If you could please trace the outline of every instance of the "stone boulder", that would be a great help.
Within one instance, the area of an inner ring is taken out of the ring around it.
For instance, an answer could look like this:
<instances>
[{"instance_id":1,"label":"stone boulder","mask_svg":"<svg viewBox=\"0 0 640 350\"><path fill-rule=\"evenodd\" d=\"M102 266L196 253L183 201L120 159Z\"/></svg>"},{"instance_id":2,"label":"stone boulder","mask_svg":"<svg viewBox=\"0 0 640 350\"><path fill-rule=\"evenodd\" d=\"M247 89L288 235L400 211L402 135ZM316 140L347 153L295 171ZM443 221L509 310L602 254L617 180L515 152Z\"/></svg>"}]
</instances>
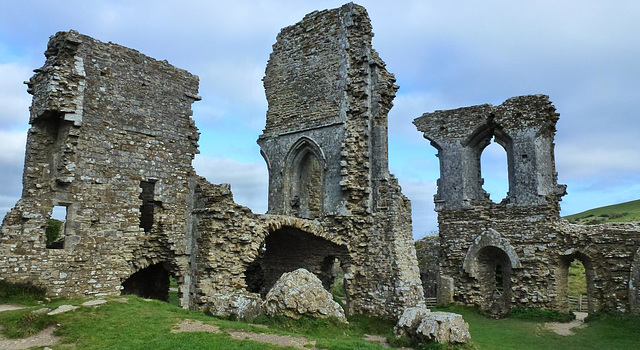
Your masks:
<instances>
[{"instance_id":1,"label":"stone boulder","mask_svg":"<svg viewBox=\"0 0 640 350\"><path fill-rule=\"evenodd\" d=\"M292 272L284 273L278 280L266 296L264 304L264 309L267 315L281 315L296 319L305 316L313 318L322 318L335 317L346 323L347 321L343 308L336 302L332 299L332 295L324 289L321 281L312 273L302 268Z\"/></svg>"},{"instance_id":2,"label":"stone boulder","mask_svg":"<svg viewBox=\"0 0 640 350\"><path fill-rule=\"evenodd\" d=\"M405 309L394 330L395 334L398 336L406 335L421 342L434 341L441 343L466 343L471 337L468 331L469 327L460 314L444 312L433 312L423 307L414 307Z\"/></svg>"}]
</instances>

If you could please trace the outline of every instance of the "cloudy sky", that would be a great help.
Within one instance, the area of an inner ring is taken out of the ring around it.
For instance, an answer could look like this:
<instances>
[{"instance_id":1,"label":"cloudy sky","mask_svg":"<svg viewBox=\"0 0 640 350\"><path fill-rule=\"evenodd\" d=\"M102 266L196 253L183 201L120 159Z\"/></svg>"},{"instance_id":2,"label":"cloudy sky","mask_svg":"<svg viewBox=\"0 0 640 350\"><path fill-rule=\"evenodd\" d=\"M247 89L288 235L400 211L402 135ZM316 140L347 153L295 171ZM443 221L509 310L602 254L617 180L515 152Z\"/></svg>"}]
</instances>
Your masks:
<instances>
[{"instance_id":1,"label":"cloudy sky","mask_svg":"<svg viewBox=\"0 0 640 350\"><path fill-rule=\"evenodd\" d=\"M542 93L549 95L561 116L557 126L556 162L560 183L568 184L568 194L561 202L564 216L594 207L640 199L640 20L640 1L549 1L545 0L525 1L361 1L370 14L375 34L373 44L400 86L389 120L390 165L413 204L414 237L418 238L437 230L436 214L433 210L433 196L439 172L435 151L410 122L425 112L486 103L499 104L511 96ZM194 104L194 118L201 132L201 153L195 160L196 171L215 183L231 183L236 201L260 213L266 211L267 171L255 141L264 127L267 106L261 82L274 39L281 28L299 21L308 12L341 6L343 1L132 1L53 1L1 0L0 9L0 218L13 206L21 194L21 181L30 99L23 84L43 62L48 37L58 31L73 29L98 39L124 45L199 75L201 101ZM506 156L501 148L490 146L483 154L483 176L493 200L501 200L506 190Z\"/></svg>"}]
</instances>

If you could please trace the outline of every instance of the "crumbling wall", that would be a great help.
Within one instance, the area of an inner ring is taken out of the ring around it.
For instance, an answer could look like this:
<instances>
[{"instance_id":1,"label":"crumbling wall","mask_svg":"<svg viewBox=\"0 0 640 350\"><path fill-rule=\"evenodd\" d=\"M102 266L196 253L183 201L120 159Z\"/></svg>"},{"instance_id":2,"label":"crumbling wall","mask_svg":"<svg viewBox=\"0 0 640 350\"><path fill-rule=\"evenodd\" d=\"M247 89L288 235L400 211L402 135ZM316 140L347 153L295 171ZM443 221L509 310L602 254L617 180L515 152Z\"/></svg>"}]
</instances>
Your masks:
<instances>
[{"instance_id":1,"label":"crumbling wall","mask_svg":"<svg viewBox=\"0 0 640 350\"><path fill-rule=\"evenodd\" d=\"M51 295L66 296L132 293L166 300L170 274L178 280L182 307L207 308L218 314L254 315L260 312L261 298L281 274L302 267L317 275L328 290L336 280L336 270L343 270L348 312L390 317L399 315L406 307L418 305L423 299L411 231L411 205L387 167L387 115L396 92L395 80L371 46L372 31L365 9L351 3L338 9L310 13L302 22L282 30L271 56L264 81L269 107L265 131L258 141L270 171L269 214L260 216L234 202L229 185L215 185L196 175L191 164L197 149L198 132L191 118L191 104L197 100L198 77L122 46L101 42L73 31L58 33L50 39L46 63L28 83L33 99L25 163L23 196L3 221L0 238L0 277L12 281L28 281L46 287ZM67 208L63 239L47 246L45 233L54 205Z\"/></svg>"},{"instance_id":2,"label":"crumbling wall","mask_svg":"<svg viewBox=\"0 0 640 350\"><path fill-rule=\"evenodd\" d=\"M198 132L191 118L191 104L197 99L198 78L163 61L157 61L134 50L110 43L104 43L70 30L52 36L45 54L46 62L27 83L33 97L25 162L22 197L3 221L0 238L0 270L4 279L15 281L30 281L46 287L53 296L118 294L122 288L122 282L139 270L160 263L184 286L191 252L187 249L190 239L187 229L189 188L187 179L195 175L190 164L197 150ZM66 206L65 240L59 249L46 248L45 230L54 206ZM151 224L146 232L141 225L142 183L150 184Z\"/></svg>"},{"instance_id":3,"label":"crumbling wall","mask_svg":"<svg viewBox=\"0 0 640 350\"><path fill-rule=\"evenodd\" d=\"M425 297L428 298L437 298L437 279L440 271L438 258L440 249L440 240L439 236L427 236L415 242L416 252L420 275Z\"/></svg>"},{"instance_id":4,"label":"crumbling wall","mask_svg":"<svg viewBox=\"0 0 640 350\"><path fill-rule=\"evenodd\" d=\"M369 313L379 315L399 315L406 306L414 305L423 300L411 232L410 203L401 192L397 180L388 172L387 139L387 116L397 89L393 75L385 70L385 65L371 46L371 25L365 9L357 5L348 4L336 9L309 13L301 22L283 29L279 35L267 66L264 84L269 105L266 126L258 141L269 170L269 214L289 215L316 220L335 237L343 237L348 254L349 267L345 277L349 313ZM307 190L322 198L316 211L322 215L312 215L313 211L306 207L308 200L296 190L304 180L301 158L312 157L320 166L316 174L323 179Z\"/></svg>"},{"instance_id":5,"label":"crumbling wall","mask_svg":"<svg viewBox=\"0 0 640 350\"><path fill-rule=\"evenodd\" d=\"M441 245L440 256L441 277L454 279L454 300L479 306L499 317L508 314L510 307L554 309L567 312L567 271L570 262L576 258L582 261L587 271L590 310L629 310L631 267L634 253L640 245L640 237L637 224L617 224L587 227L569 224L559 217L559 200L565 193L565 186L557 184L553 148L554 135L558 114L546 95L512 97L499 106L483 105L425 114L413 122L438 151L441 177L438 181L438 192L434 197L438 218ZM482 187L480 156L492 137L506 150L509 178L509 191L506 198L499 203L492 202Z\"/></svg>"}]
</instances>

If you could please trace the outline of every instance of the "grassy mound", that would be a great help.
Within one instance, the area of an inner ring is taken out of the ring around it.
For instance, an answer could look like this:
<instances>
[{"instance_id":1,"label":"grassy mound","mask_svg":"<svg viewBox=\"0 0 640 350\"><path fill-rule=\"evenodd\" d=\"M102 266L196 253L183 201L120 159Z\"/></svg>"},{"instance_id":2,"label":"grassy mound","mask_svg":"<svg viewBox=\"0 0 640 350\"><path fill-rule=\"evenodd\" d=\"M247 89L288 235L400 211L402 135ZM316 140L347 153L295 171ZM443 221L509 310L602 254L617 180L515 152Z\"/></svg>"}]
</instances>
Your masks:
<instances>
[{"instance_id":1,"label":"grassy mound","mask_svg":"<svg viewBox=\"0 0 640 350\"><path fill-rule=\"evenodd\" d=\"M576 224L590 225L611 222L623 222L640 221L640 200L633 201L592 209L579 213L567 216L564 217L569 221Z\"/></svg>"}]
</instances>

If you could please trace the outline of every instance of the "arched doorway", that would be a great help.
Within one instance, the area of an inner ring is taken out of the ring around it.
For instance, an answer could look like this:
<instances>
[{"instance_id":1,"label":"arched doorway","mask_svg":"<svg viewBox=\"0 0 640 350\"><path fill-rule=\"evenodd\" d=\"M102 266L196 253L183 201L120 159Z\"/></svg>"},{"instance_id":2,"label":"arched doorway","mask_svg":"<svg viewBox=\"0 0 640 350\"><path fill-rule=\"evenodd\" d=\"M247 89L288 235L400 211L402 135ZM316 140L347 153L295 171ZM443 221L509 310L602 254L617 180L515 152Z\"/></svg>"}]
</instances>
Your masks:
<instances>
[{"instance_id":1,"label":"arched doorway","mask_svg":"<svg viewBox=\"0 0 640 350\"><path fill-rule=\"evenodd\" d=\"M169 302L170 278L170 273L165 267L163 263L159 263L147 267L138 271L133 274L122 283L121 295L133 294L145 298L154 299L166 302Z\"/></svg>"},{"instance_id":2,"label":"arched doorway","mask_svg":"<svg viewBox=\"0 0 640 350\"><path fill-rule=\"evenodd\" d=\"M511 290L512 264L507 254L501 249L494 246L488 246L481 249L478 254L478 264L477 271L482 301L481 308L487 310L492 317L500 318L505 317L509 314L511 307Z\"/></svg>"},{"instance_id":3,"label":"arched doorway","mask_svg":"<svg viewBox=\"0 0 640 350\"><path fill-rule=\"evenodd\" d=\"M559 260L558 268L556 272L557 278L557 293L559 310L565 312L576 311L592 313L595 309L595 304L593 296L594 284L594 275L591 260L587 255L579 252L574 253L561 256Z\"/></svg>"},{"instance_id":4,"label":"arched doorway","mask_svg":"<svg viewBox=\"0 0 640 350\"><path fill-rule=\"evenodd\" d=\"M283 273L293 271L299 268L304 268L313 273L321 280L325 289L331 291L336 278L336 261L339 261L340 267L345 267L348 262L348 251L346 247L329 241L325 239L293 227L286 226L272 232L266 237L257 257L245 270L245 280L248 291L266 295L271 288Z\"/></svg>"}]
</instances>

